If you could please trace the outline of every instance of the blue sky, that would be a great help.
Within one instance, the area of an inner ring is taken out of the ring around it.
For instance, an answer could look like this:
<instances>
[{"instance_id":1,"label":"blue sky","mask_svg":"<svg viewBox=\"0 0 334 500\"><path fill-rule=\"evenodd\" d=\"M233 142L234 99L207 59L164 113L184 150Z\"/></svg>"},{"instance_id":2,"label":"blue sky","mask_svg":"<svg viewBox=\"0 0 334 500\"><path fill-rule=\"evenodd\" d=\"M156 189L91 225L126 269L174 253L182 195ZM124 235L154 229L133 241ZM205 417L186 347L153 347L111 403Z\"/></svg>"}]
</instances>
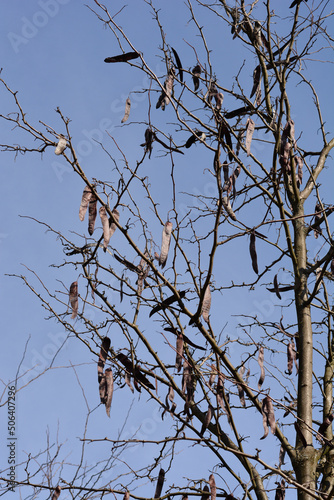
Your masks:
<instances>
[{"instance_id":1,"label":"blue sky","mask_svg":"<svg viewBox=\"0 0 334 500\"><path fill-rule=\"evenodd\" d=\"M110 137L111 134L133 163L140 157L147 118L147 95L137 92L150 84L141 72L125 65L106 65L103 59L119 52L115 39L84 3L73 0L19 1L0 4L1 33L0 58L3 78L17 94L28 120L38 128L44 129L39 119L61 134L64 130L56 108L71 119L71 134L80 160L88 177L113 181L115 174L113 166L95 141L102 141L118 160L120 155ZM11 274L26 275L37 291L41 285L29 269L36 271L50 290L65 290L59 280L67 286L77 279L78 272L67 267L49 268L51 263L62 264L64 257L60 243L45 227L26 217L41 220L57 230L82 234L85 230L77 215L83 187L82 182L49 147L42 157L35 154L17 155L5 151L0 154L1 181L0 190L2 221L0 232L1 313L2 348L0 354L1 391L14 377L28 341L23 367L36 376L46 368L66 337L62 328L52 319L45 319L46 313L37 299L18 278L6 276ZM28 452L36 453L45 446L47 426L50 431L50 440L64 442L64 456L71 452L68 462L76 462L80 453L78 437L82 435L86 420L87 406L92 410L99 404L96 377L96 359L72 337L57 355L53 367L18 394L17 409L18 461L24 461ZM142 424L147 437L163 433L160 416L155 413L153 404L142 393L140 401L125 389L115 391L111 421L101 407L93 411L88 428L88 436L116 436L128 407L133 402L125 430L129 435ZM198 15L205 28L208 44L213 50L211 57L222 85L228 87L244 59L243 82L251 87L254 60L237 40L232 42L228 28L206 25L208 13L199 9ZM163 81L165 70L156 49L157 30L148 7L144 2L128 2L127 15L120 13L119 18L137 49L143 52L146 60ZM240 302L244 301L247 315L255 311L265 317L280 317L277 301L263 291L253 297L250 291L226 294L213 302L213 311L223 311L222 317L217 315L217 329L228 323L224 333L234 336ZM167 42L176 48L186 68L194 66L195 58L190 45L198 41L184 3L173 0L161 8L161 19L166 28ZM204 170L211 165L212 157L195 146L182 158L176 158L179 191L209 196L213 182ZM160 157L156 145L151 160L144 163L141 175L147 175L158 195L163 217L170 208L170 179L167 160ZM333 132L332 66L309 60L308 65L321 102L324 116ZM312 124L314 113L305 108L301 86L292 90L296 130L303 128L302 142L304 148L316 149L317 131ZM215 276L218 281L233 269L237 280L246 279L251 274L247 240L242 245L238 243ZM31 137L3 126L0 142L32 144ZM187 472L172 469L176 479L203 476L201 465L194 461ZM174 119L171 109L164 111L152 109L153 123L161 127ZM6 114L14 110L14 101L2 88L0 94L1 113ZM125 99L130 93L132 101L131 119L134 124L121 126ZM6 437L6 405L0 411L1 436ZM101 458L100 450L92 446L87 455L92 464ZM259 242L258 251L263 257L262 266L268 258L265 245ZM123 1L105 3L115 13L122 7ZM190 135L184 132L177 135L176 142L181 145ZM277 0L271 4L280 14L285 7ZM234 106L232 99L227 96L223 106ZM154 484L145 489L147 496L154 493ZM69 465L62 473L62 477L73 473ZM314 242L311 252L316 253L318 242ZM6 457L1 457L0 468L4 467ZM307 16L307 8L304 4L300 10ZM159 225L153 225L152 231L159 232ZM144 450L140 448L140 460L144 458ZM57 469L52 484L57 485ZM180 195L180 208L186 200ZM257 433L262 434L261 421ZM205 53L199 48L199 58ZM329 182L326 191L333 190Z\"/></svg>"}]
</instances>

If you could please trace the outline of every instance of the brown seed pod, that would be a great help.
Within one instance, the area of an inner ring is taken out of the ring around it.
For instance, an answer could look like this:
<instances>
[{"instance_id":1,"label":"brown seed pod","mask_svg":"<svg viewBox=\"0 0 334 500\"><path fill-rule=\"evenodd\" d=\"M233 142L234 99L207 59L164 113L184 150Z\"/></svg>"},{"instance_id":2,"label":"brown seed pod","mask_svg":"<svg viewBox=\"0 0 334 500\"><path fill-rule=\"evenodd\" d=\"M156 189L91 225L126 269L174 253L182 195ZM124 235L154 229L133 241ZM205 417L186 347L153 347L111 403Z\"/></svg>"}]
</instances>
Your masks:
<instances>
[{"instance_id":1,"label":"brown seed pod","mask_svg":"<svg viewBox=\"0 0 334 500\"><path fill-rule=\"evenodd\" d=\"M192 70L192 77L194 85L194 90L195 92L198 90L199 86L199 78L201 74L201 69L199 65L196 65Z\"/></svg>"},{"instance_id":2,"label":"brown seed pod","mask_svg":"<svg viewBox=\"0 0 334 500\"><path fill-rule=\"evenodd\" d=\"M212 473L209 477L209 483L211 495L211 500L216 500L216 494L217 490L215 481L214 476Z\"/></svg>"},{"instance_id":3,"label":"brown seed pod","mask_svg":"<svg viewBox=\"0 0 334 500\"><path fill-rule=\"evenodd\" d=\"M203 488L203 493L201 497L201 500L209 500L209 488L206 484Z\"/></svg>"},{"instance_id":4,"label":"brown seed pod","mask_svg":"<svg viewBox=\"0 0 334 500\"><path fill-rule=\"evenodd\" d=\"M125 108L125 112L123 117L121 121L121 123L125 123L128 120L130 112L131 106L131 101L129 97L126 99Z\"/></svg>"},{"instance_id":5,"label":"brown seed pod","mask_svg":"<svg viewBox=\"0 0 334 500\"><path fill-rule=\"evenodd\" d=\"M59 497L61 492L61 487L59 486L57 486L54 491L52 497L52 499L50 500L58 500Z\"/></svg>"},{"instance_id":6,"label":"brown seed pod","mask_svg":"<svg viewBox=\"0 0 334 500\"><path fill-rule=\"evenodd\" d=\"M105 371L105 375L106 395L105 400L106 412L108 416L109 418L110 416L110 411L113 394L113 386L114 388L113 376L111 368L107 368Z\"/></svg>"},{"instance_id":7,"label":"brown seed pod","mask_svg":"<svg viewBox=\"0 0 334 500\"><path fill-rule=\"evenodd\" d=\"M208 323L209 321L209 316L211 305L211 294L210 287L208 284L205 290L202 306L202 309L201 313L204 320L205 321Z\"/></svg>"},{"instance_id":8,"label":"brown seed pod","mask_svg":"<svg viewBox=\"0 0 334 500\"><path fill-rule=\"evenodd\" d=\"M172 223L169 221L167 221L164 227L162 235L161 251L159 259L159 263L162 268L164 268L166 264L170 245L172 230Z\"/></svg>"},{"instance_id":9,"label":"brown seed pod","mask_svg":"<svg viewBox=\"0 0 334 500\"><path fill-rule=\"evenodd\" d=\"M157 103L156 105L156 109L160 108L160 106L162 110L165 110L165 106L169 104L173 89L173 85L175 76L175 72L174 68L171 68L168 73L167 77L164 84L164 89L161 93Z\"/></svg>"},{"instance_id":10,"label":"brown seed pod","mask_svg":"<svg viewBox=\"0 0 334 500\"><path fill-rule=\"evenodd\" d=\"M82 222L84 220L85 216L89 203L90 200L92 196L92 191L90 187L86 185L83 191L82 198L79 210L79 218Z\"/></svg>"},{"instance_id":11,"label":"brown seed pod","mask_svg":"<svg viewBox=\"0 0 334 500\"><path fill-rule=\"evenodd\" d=\"M282 480L278 483L275 483L278 485L276 489L275 496L275 500L284 500L285 498L285 481L284 479L280 479Z\"/></svg>"},{"instance_id":12,"label":"brown seed pod","mask_svg":"<svg viewBox=\"0 0 334 500\"><path fill-rule=\"evenodd\" d=\"M250 100L255 94L260 84L261 72L261 66L259 65L254 69L253 76L253 85L252 90L250 96Z\"/></svg>"},{"instance_id":13,"label":"brown seed pod","mask_svg":"<svg viewBox=\"0 0 334 500\"><path fill-rule=\"evenodd\" d=\"M123 497L123 500L129 500L130 496L130 494L128 490L126 490Z\"/></svg>"},{"instance_id":14,"label":"brown seed pod","mask_svg":"<svg viewBox=\"0 0 334 500\"><path fill-rule=\"evenodd\" d=\"M94 231L95 224L97 213L97 199L94 193L92 193L89 203L89 212L88 227L88 231L90 235L92 235Z\"/></svg>"},{"instance_id":15,"label":"brown seed pod","mask_svg":"<svg viewBox=\"0 0 334 500\"><path fill-rule=\"evenodd\" d=\"M269 432L269 426L273 435L276 431L276 423L274 414L274 410L271 398L267 395L262 401L262 408L261 410L263 417L264 435L259 439L263 439L267 437Z\"/></svg>"},{"instance_id":16,"label":"brown seed pod","mask_svg":"<svg viewBox=\"0 0 334 500\"><path fill-rule=\"evenodd\" d=\"M106 378L104 373L103 373L100 378L99 385L99 394L101 403L104 404L106 403L107 390L106 383Z\"/></svg>"},{"instance_id":17,"label":"brown seed pod","mask_svg":"<svg viewBox=\"0 0 334 500\"><path fill-rule=\"evenodd\" d=\"M104 61L104 62L109 63L128 62L127 61L135 59L139 57L141 55L137 52L128 52L126 53L110 57L105 58Z\"/></svg>"},{"instance_id":18,"label":"brown seed pod","mask_svg":"<svg viewBox=\"0 0 334 500\"><path fill-rule=\"evenodd\" d=\"M252 264L253 269L256 274L260 273L259 272L258 270L257 255L255 241L256 239L255 232L253 229L250 234L250 244L249 248Z\"/></svg>"},{"instance_id":19,"label":"brown seed pod","mask_svg":"<svg viewBox=\"0 0 334 500\"><path fill-rule=\"evenodd\" d=\"M111 342L109 337L104 337L102 340L99 356L98 365L97 372L98 370L98 381L99 383L103 375L104 366L107 358L110 345Z\"/></svg>"},{"instance_id":20,"label":"brown seed pod","mask_svg":"<svg viewBox=\"0 0 334 500\"><path fill-rule=\"evenodd\" d=\"M200 433L200 436L203 437L205 431L208 427L210 423L213 416L213 408L209 403L208 408L208 409L205 415L205 416Z\"/></svg>"},{"instance_id":21,"label":"brown seed pod","mask_svg":"<svg viewBox=\"0 0 334 500\"><path fill-rule=\"evenodd\" d=\"M258 362L261 370L261 374L258 383L258 389L261 390L265 377L265 371L263 363L264 363L264 349L262 345L259 350L258 357Z\"/></svg>"},{"instance_id":22,"label":"brown seed pod","mask_svg":"<svg viewBox=\"0 0 334 500\"><path fill-rule=\"evenodd\" d=\"M164 482L165 478L165 471L162 469L160 469L157 482L154 498L160 498Z\"/></svg>"},{"instance_id":23,"label":"brown seed pod","mask_svg":"<svg viewBox=\"0 0 334 500\"><path fill-rule=\"evenodd\" d=\"M246 137L245 144L247 155L248 156L250 155L250 151L252 139L255 128L255 122L250 118L248 118L246 124Z\"/></svg>"},{"instance_id":24,"label":"brown seed pod","mask_svg":"<svg viewBox=\"0 0 334 500\"><path fill-rule=\"evenodd\" d=\"M182 332L178 332L177 336L176 347L176 359L175 366L177 370L179 373L182 367L183 355L184 342Z\"/></svg>"},{"instance_id":25,"label":"brown seed pod","mask_svg":"<svg viewBox=\"0 0 334 500\"><path fill-rule=\"evenodd\" d=\"M70 304L72 309L72 313L71 318L74 319L76 318L78 310L78 285L77 280L70 285L69 298Z\"/></svg>"},{"instance_id":26,"label":"brown seed pod","mask_svg":"<svg viewBox=\"0 0 334 500\"><path fill-rule=\"evenodd\" d=\"M171 46L175 59L179 74L179 78L182 83L183 81L183 73L182 64L179 56L175 49L172 47Z\"/></svg>"}]
</instances>

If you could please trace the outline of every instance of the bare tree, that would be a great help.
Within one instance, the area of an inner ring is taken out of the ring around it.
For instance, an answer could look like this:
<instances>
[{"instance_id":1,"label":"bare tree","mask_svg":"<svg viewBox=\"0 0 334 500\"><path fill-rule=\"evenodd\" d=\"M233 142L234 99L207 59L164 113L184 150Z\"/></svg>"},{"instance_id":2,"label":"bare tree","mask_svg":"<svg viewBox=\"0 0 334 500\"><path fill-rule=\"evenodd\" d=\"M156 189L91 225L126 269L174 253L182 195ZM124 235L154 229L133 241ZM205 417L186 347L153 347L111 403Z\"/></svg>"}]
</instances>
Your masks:
<instances>
[{"instance_id":1,"label":"bare tree","mask_svg":"<svg viewBox=\"0 0 334 500\"><path fill-rule=\"evenodd\" d=\"M78 176L78 210L84 233L65 235L41 221L60 241L67 260L58 266L60 275L64 266L72 266L80 271L79 279L66 285L62 292L51 292L40 277L40 290L32 285L28 277L20 276L52 316L96 357L98 376L95 387L110 419L118 410L112 388L148 394L164 418L162 439L105 438L113 451L90 472L81 460L70 482L60 481L54 498L68 491L72 498L101 498L109 493L140 499L135 490L143 477L159 478L154 498L188 496L266 499L272 497L283 500L286 488L300 499L334 498L333 383L333 341L331 284L334 270L334 250L329 218L334 209L326 198L330 172L326 171L334 139L329 139L318 96L308 68L314 58L321 60L333 41L326 27L331 17L328 1L320 1L317 5L294 2L281 20L269 0L247 4L242 0L231 7L223 0L218 2L186 1L190 20L199 38L196 46L191 47L194 60L184 65L181 49L176 50L153 0L145 2L161 35L159 52L166 74L156 74L126 31L126 8L117 14L96 0L89 9L109 29L120 50L106 56L105 63L116 65L120 76L124 63L148 76L147 117L143 117L143 152L136 162L128 161L128 152L119 145L123 133L131 138L131 94L126 102L123 126L109 141L118 149L119 160L110 153L108 143L100 144L113 170L112 182L87 177L73 145L70 120L57 108L62 127L58 131L41 121L38 127L28 121L17 94L4 80L0 80L15 104L16 113L0 117L34 138L33 146L3 144L3 152L47 154L52 147ZM205 35L210 26L202 26L201 15L211 15L213 25L229 31L228 47L244 46L246 60L235 77L216 65ZM127 473L124 478L105 482L104 475L120 452L137 442L160 447L157 458ZM209 471L203 460L203 477L188 479L183 486L173 483L173 458L183 444L194 445L186 453L213 454L217 465ZM193 163L200 148L208 162L203 166L205 177L214 187L210 193L195 194L181 190L178 162L189 157ZM264 289L275 310L270 318L244 312L248 295ZM234 297L240 330L234 337L224 334L224 324L231 320L223 302L226 295ZM299 84L309 120L302 124L291 96ZM165 165L159 181L142 175L142 167L153 161ZM31 480L28 462L26 479L19 482L40 491L51 486L45 482ZM245 435L245 418L257 424L257 438ZM88 305L97 311L97 320L92 321L85 311ZM314 143L308 144L303 139L306 127ZM84 435L83 441L98 444L98 440ZM112 291L120 296L116 304L110 298ZM253 79L244 70L252 65ZM307 6L307 17L299 13Z\"/></svg>"}]
</instances>

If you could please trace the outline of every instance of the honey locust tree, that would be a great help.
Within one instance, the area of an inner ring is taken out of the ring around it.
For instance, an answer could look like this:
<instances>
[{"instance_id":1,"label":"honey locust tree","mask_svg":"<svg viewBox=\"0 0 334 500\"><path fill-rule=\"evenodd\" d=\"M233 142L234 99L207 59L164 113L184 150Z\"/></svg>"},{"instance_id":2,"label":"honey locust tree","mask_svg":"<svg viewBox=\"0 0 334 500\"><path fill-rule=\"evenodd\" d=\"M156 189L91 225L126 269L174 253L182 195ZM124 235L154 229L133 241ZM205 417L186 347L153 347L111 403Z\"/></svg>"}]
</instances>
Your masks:
<instances>
[{"instance_id":1,"label":"honey locust tree","mask_svg":"<svg viewBox=\"0 0 334 500\"><path fill-rule=\"evenodd\" d=\"M166 6L148 0L141 3L141 16L147 16L152 38L151 53L144 52L127 29L127 22L135 13L119 2L105 6L96 0L88 5L95 21L110 30L112 52L104 61L121 79L125 69L144 75L143 89L131 91L125 103L124 124L99 145L105 154L105 179L88 176L74 146L71 123L63 109L57 109L57 125L29 121L15 91L2 79L3 90L12 98L13 113L1 116L9 125L26 134L20 145L2 144L2 151L42 155L44 162L54 150L63 163L75 171L81 233L71 231L71 216L67 219L68 233L39 220L61 243L66 260L55 264L60 280L69 267L77 277L58 291L50 291L41 274L33 285L33 277L20 276L53 318L87 348L87 357L94 357L97 367L96 393L111 419L119 412L125 412L122 395L131 391L142 399L135 398L135 407L143 404L144 397L158 408L162 417L160 435L151 438L109 433L102 443L91 435L83 437L100 450L100 460L94 469L85 469L83 458L73 474L64 467L59 478L60 493L71 498L101 498L110 493L141 499L153 494L140 486L143 478L158 479L155 497L190 496L238 498L330 498L334 497L333 402L333 360L332 293L334 248L330 226L332 161L330 155L334 144L327 106L330 99L317 94L319 68L325 75L332 41L327 29L331 16L328 2L294 2L291 6L274 2L208 2L187 0L182 7L190 36L176 47L173 37L172 18L165 20ZM200 476L185 471L182 484L172 478L180 452L184 467L201 462ZM20 481L22 496L25 485L38 491L48 486L40 475L32 482L29 462ZM110 449L114 458L121 450L127 473L104 479L111 466ZM145 464L128 453L129 446L139 442L152 451ZM142 94L140 123L131 122L131 104L138 92ZM143 140L134 157L132 134L140 126ZM201 178L202 189L192 189L195 177ZM259 304L255 311L248 304Z\"/></svg>"}]
</instances>

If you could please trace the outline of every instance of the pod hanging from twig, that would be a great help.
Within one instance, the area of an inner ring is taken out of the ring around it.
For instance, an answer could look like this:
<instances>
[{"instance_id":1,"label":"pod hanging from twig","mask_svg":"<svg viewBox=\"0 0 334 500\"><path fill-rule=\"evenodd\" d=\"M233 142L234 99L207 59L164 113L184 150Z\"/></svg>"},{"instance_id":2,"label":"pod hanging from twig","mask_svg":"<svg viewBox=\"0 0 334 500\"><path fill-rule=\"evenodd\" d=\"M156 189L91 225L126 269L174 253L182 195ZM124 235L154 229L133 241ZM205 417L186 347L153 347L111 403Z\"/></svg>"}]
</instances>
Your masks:
<instances>
[{"instance_id":1,"label":"pod hanging from twig","mask_svg":"<svg viewBox=\"0 0 334 500\"><path fill-rule=\"evenodd\" d=\"M179 78L182 83L183 81L183 73L182 64L178 54L174 48L172 47L171 46L175 59L179 74Z\"/></svg>"},{"instance_id":2,"label":"pod hanging from twig","mask_svg":"<svg viewBox=\"0 0 334 500\"><path fill-rule=\"evenodd\" d=\"M105 363L107 358L110 345L111 342L109 337L104 337L102 340L99 356L97 371L98 371L98 382L100 383L101 380L103 376L103 372Z\"/></svg>"},{"instance_id":3,"label":"pod hanging from twig","mask_svg":"<svg viewBox=\"0 0 334 500\"><path fill-rule=\"evenodd\" d=\"M213 408L209 403L208 408L208 409L205 415L205 416L200 433L200 436L203 437L204 433L208 427L210 423L213 416Z\"/></svg>"},{"instance_id":4,"label":"pod hanging from twig","mask_svg":"<svg viewBox=\"0 0 334 500\"><path fill-rule=\"evenodd\" d=\"M204 320L205 321L208 323L209 321L209 316L211 305L211 293L209 284L208 284L205 290L202 306L202 310L201 313Z\"/></svg>"},{"instance_id":5,"label":"pod hanging from twig","mask_svg":"<svg viewBox=\"0 0 334 500\"><path fill-rule=\"evenodd\" d=\"M74 319L76 318L78 310L78 285L77 280L70 285L69 298L70 304L72 309L72 313L71 318Z\"/></svg>"},{"instance_id":6,"label":"pod hanging from twig","mask_svg":"<svg viewBox=\"0 0 334 500\"><path fill-rule=\"evenodd\" d=\"M164 89L161 93L156 105L157 109L161 107L161 108L164 112L166 105L168 105L170 101L172 95L175 72L174 68L171 68L168 73L167 77L164 84Z\"/></svg>"},{"instance_id":7,"label":"pod hanging from twig","mask_svg":"<svg viewBox=\"0 0 334 500\"><path fill-rule=\"evenodd\" d=\"M159 258L159 263L162 268L164 268L166 264L170 245L172 229L172 223L168 220L165 225L163 230L162 237L161 250Z\"/></svg>"},{"instance_id":8,"label":"pod hanging from twig","mask_svg":"<svg viewBox=\"0 0 334 500\"><path fill-rule=\"evenodd\" d=\"M250 234L250 244L249 248L252 264L253 269L256 274L260 273L259 272L258 268L257 255L255 241L256 239L255 232L253 229Z\"/></svg>"},{"instance_id":9,"label":"pod hanging from twig","mask_svg":"<svg viewBox=\"0 0 334 500\"><path fill-rule=\"evenodd\" d=\"M211 495L211 500L216 500L216 494L217 490L214 475L212 474L210 474L209 479L209 483Z\"/></svg>"},{"instance_id":10,"label":"pod hanging from twig","mask_svg":"<svg viewBox=\"0 0 334 500\"><path fill-rule=\"evenodd\" d=\"M199 65L196 65L192 70L192 77L194 85L194 90L195 92L198 90L199 86L199 78L201 74L201 69Z\"/></svg>"},{"instance_id":11,"label":"pod hanging from twig","mask_svg":"<svg viewBox=\"0 0 334 500\"><path fill-rule=\"evenodd\" d=\"M246 124L246 135L245 144L247 155L248 156L250 155L250 151L252 139L255 128L255 122L250 118L248 118Z\"/></svg>"},{"instance_id":12,"label":"pod hanging from twig","mask_svg":"<svg viewBox=\"0 0 334 500\"><path fill-rule=\"evenodd\" d=\"M108 416L109 418L110 416L110 411L113 394L113 389L114 385L113 376L111 368L107 368L105 371L105 377L106 391L105 400L106 412Z\"/></svg>"},{"instance_id":13,"label":"pod hanging from twig","mask_svg":"<svg viewBox=\"0 0 334 500\"><path fill-rule=\"evenodd\" d=\"M52 499L50 500L58 500L59 497L61 492L61 487L59 486L57 486L54 491L52 497Z\"/></svg>"},{"instance_id":14,"label":"pod hanging from twig","mask_svg":"<svg viewBox=\"0 0 334 500\"><path fill-rule=\"evenodd\" d=\"M93 192L90 198L88 212L89 210L88 227L88 231L90 235L92 235L94 231L95 224L97 213L97 199L94 193Z\"/></svg>"},{"instance_id":15,"label":"pod hanging from twig","mask_svg":"<svg viewBox=\"0 0 334 500\"><path fill-rule=\"evenodd\" d=\"M90 201L93 195L92 191L90 187L86 185L83 191L81 202L79 210L79 218L82 222L84 220L87 210Z\"/></svg>"},{"instance_id":16,"label":"pod hanging from twig","mask_svg":"<svg viewBox=\"0 0 334 500\"><path fill-rule=\"evenodd\" d=\"M154 498L160 498L164 482L165 478L165 471L161 468L159 472L156 488Z\"/></svg>"},{"instance_id":17,"label":"pod hanging from twig","mask_svg":"<svg viewBox=\"0 0 334 500\"><path fill-rule=\"evenodd\" d=\"M260 391L265 378L264 359L264 348L262 345L259 350L258 357L258 361L261 371L260 377L258 383L258 388Z\"/></svg>"},{"instance_id":18,"label":"pod hanging from twig","mask_svg":"<svg viewBox=\"0 0 334 500\"><path fill-rule=\"evenodd\" d=\"M269 426L273 435L276 431L276 423L274 414L274 410L271 398L267 395L262 401L262 408L261 410L263 417L264 435L259 439L263 439L267 437L269 432Z\"/></svg>"},{"instance_id":19,"label":"pod hanging from twig","mask_svg":"<svg viewBox=\"0 0 334 500\"><path fill-rule=\"evenodd\" d=\"M175 366L177 370L179 373L182 367L183 355L184 343L183 336L181 332L178 332L177 336L176 345L176 357Z\"/></svg>"},{"instance_id":20,"label":"pod hanging from twig","mask_svg":"<svg viewBox=\"0 0 334 500\"><path fill-rule=\"evenodd\" d=\"M121 123L125 123L128 120L130 112L131 106L131 101L129 97L126 99L125 106L125 112L123 117L121 121Z\"/></svg>"},{"instance_id":21,"label":"pod hanging from twig","mask_svg":"<svg viewBox=\"0 0 334 500\"><path fill-rule=\"evenodd\" d=\"M58 143L55 150L55 154L58 155L62 154L65 149L66 149L67 143L66 139L63 135L59 135L59 138Z\"/></svg>"}]
</instances>

